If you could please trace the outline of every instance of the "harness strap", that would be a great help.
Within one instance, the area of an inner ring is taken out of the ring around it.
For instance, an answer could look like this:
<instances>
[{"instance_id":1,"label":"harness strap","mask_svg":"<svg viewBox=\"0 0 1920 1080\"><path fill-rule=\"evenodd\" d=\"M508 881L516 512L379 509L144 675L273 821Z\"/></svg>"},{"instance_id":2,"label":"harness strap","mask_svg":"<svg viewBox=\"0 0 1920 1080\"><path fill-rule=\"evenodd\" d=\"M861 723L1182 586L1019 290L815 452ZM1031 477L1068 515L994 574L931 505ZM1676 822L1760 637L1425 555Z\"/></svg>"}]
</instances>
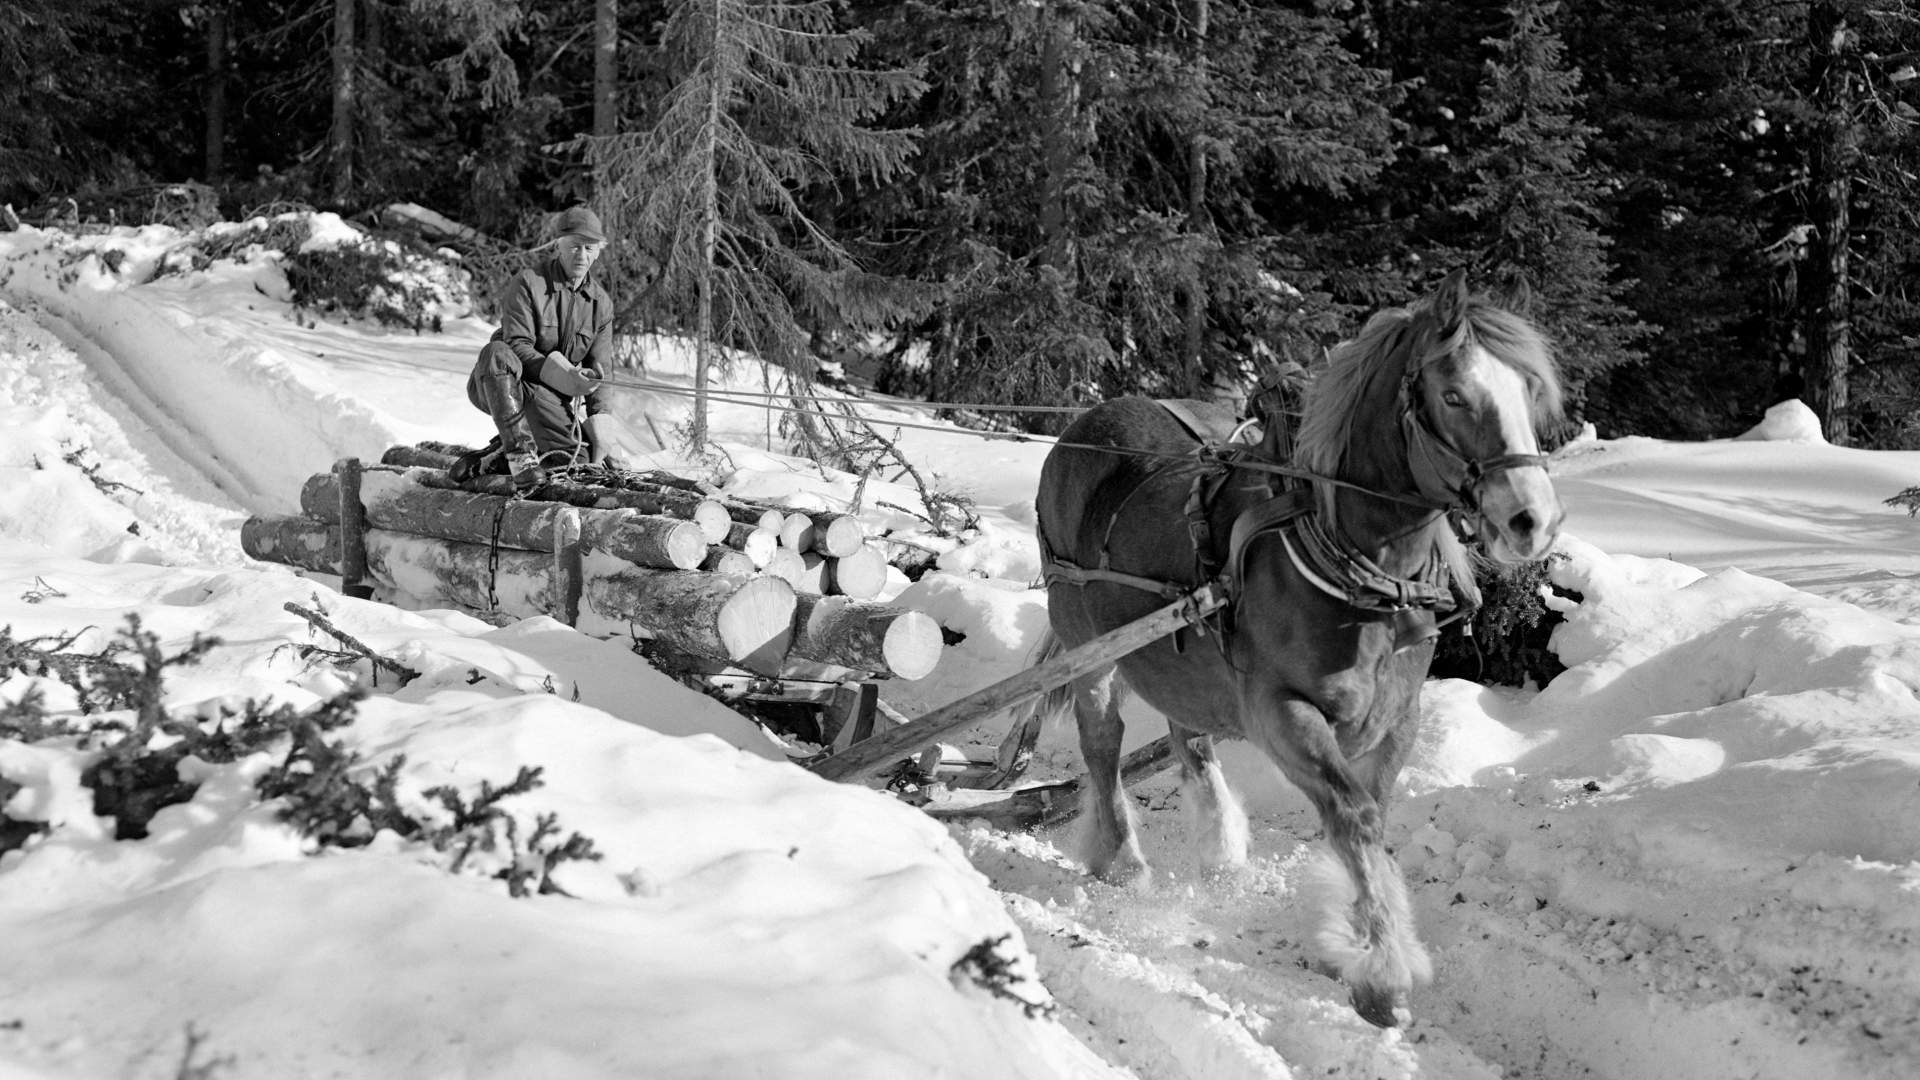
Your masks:
<instances>
[{"instance_id":1,"label":"harness strap","mask_svg":"<svg viewBox=\"0 0 1920 1080\"><path fill-rule=\"evenodd\" d=\"M1312 508L1312 491L1304 486L1291 486L1271 499L1250 506L1236 517L1230 528L1227 566L1230 595L1236 595L1240 583L1244 581L1244 562L1253 539L1278 530L1284 534L1284 525L1308 514Z\"/></svg>"},{"instance_id":2,"label":"harness strap","mask_svg":"<svg viewBox=\"0 0 1920 1080\"><path fill-rule=\"evenodd\" d=\"M1119 584L1156 594L1169 599L1176 599L1189 593L1192 588L1177 583L1157 580L1104 568L1084 568L1048 552L1043 560L1043 580L1046 585L1061 584L1082 586L1095 581Z\"/></svg>"}]
</instances>

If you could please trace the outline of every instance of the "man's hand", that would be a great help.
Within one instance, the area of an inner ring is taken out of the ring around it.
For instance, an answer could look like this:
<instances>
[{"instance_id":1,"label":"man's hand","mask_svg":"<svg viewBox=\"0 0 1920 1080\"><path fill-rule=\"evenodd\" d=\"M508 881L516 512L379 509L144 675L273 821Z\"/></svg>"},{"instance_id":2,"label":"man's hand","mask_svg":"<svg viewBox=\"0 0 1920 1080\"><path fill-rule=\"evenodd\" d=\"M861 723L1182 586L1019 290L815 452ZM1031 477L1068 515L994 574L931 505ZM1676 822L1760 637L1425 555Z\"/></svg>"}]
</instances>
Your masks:
<instances>
[{"instance_id":1,"label":"man's hand","mask_svg":"<svg viewBox=\"0 0 1920 1080\"><path fill-rule=\"evenodd\" d=\"M585 396L599 387L599 374L591 367L576 367L561 353L556 351L548 354L546 363L541 370L541 381L558 392L570 398Z\"/></svg>"}]
</instances>

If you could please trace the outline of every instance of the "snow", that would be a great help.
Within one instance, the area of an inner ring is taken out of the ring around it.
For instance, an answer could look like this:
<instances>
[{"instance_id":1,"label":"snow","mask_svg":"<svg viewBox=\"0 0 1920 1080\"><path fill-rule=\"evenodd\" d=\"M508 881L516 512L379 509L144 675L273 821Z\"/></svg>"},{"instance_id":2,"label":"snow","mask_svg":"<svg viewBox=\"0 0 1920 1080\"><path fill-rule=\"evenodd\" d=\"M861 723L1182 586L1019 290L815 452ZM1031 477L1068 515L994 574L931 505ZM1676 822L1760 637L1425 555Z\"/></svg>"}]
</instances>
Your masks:
<instances>
[{"instance_id":1,"label":"snow","mask_svg":"<svg viewBox=\"0 0 1920 1080\"><path fill-rule=\"evenodd\" d=\"M1319 826L1310 809L1244 744L1222 749L1252 818L1252 861L1225 877L1199 871L1170 776L1137 789L1144 848L1161 873L1148 891L1120 891L1083 877L1068 829L1031 835L934 820L880 792L826 782L785 762L791 748L631 652L544 618L498 627L465 614L364 602L238 551L238 524L250 513L292 513L307 475L401 442L483 440L488 422L466 402L464 374L490 328L448 295L439 333L397 332L293 310L275 257L261 253L147 280L189 237L149 227L78 236L31 229L0 235L0 628L98 652L136 615L173 656L201 633L221 639L198 663L166 669L168 709L209 719L256 701L310 708L356 682L371 691L336 737L371 771L399 757L398 796L429 819L438 784L471 796L537 765L543 784L501 803L524 830L546 813L602 854L552 872L565 894L510 896L503 851L464 860L388 831L361 847L316 849L254 793L277 753L181 765L195 795L155 815L146 839L116 840L79 776L95 755L69 738L0 741L5 815L50 829L0 860L0 1078L166 1076L218 1062L214 1075L1087 1078L1910 1077L1920 1060L1920 524L1881 500L1920 480L1920 455L1833 448L1796 401L1738 437L1696 444L1588 434L1555 456L1570 521L1553 566L1563 675L1525 690L1435 680L1389 827L1439 977L1416 997L1413 1027L1381 1032L1353 1015L1342 988L1306 965L1300 896ZM679 457L690 361L680 342L645 341L645 373L613 391L628 453L741 492L846 510L942 553L937 571L887 593L961 635L928 678L884 687L887 703L914 716L1025 668L1046 621L1031 530L1033 489L1046 442L984 441L902 403L863 406L935 493L965 496L980 522L963 537L931 536L921 489L893 462L866 481L782 454L763 409L716 405L714 458ZM341 629L420 674L410 682L300 654L315 634L286 604L321 607ZM0 708L38 689L52 712L89 723L72 688L18 669L0 670ZM1071 732L1047 731L1032 777L1051 779L1076 769ZM766 393L772 378L742 359L724 385ZM975 752L998 743L1005 717L955 737ZM321 214L311 244L352 235ZM1130 745L1164 730L1139 708ZM982 956L1009 978L992 993Z\"/></svg>"}]
</instances>

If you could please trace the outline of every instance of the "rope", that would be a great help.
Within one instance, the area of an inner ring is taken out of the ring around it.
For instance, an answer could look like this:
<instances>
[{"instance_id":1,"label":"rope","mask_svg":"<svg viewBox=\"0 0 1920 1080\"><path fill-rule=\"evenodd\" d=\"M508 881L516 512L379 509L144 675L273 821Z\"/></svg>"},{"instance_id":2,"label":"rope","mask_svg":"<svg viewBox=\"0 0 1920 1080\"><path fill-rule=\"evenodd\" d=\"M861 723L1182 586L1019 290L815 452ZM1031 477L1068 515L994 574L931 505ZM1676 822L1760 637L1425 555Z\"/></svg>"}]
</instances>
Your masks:
<instances>
[{"instance_id":1,"label":"rope","mask_svg":"<svg viewBox=\"0 0 1920 1080\"><path fill-rule=\"evenodd\" d=\"M1089 407L1075 406L1022 406L980 403L916 402L913 406L955 411L1078 414L1089 411ZM829 396L816 394L757 392L742 390L710 390L706 392L712 396L727 396L735 399L748 398L768 400L786 399L811 402L880 404L842 395ZM692 392L674 385L639 381L602 378L601 383L674 394L686 395ZM733 403L752 404L737 400Z\"/></svg>"},{"instance_id":2,"label":"rope","mask_svg":"<svg viewBox=\"0 0 1920 1080\"><path fill-rule=\"evenodd\" d=\"M1382 492L1299 468L1235 456L1223 456L1213 448L1202 446L1192 452L1176 454L1142 449L1060 441L1052 437L1019 433L978 431L950 426L891 420L881 422L886 426L951 434L962 434L989 440L1046 444L1050 446L1170 461L1211 459L1226 467L1324 483L1374 497L1431 510L1443 510L1447 508L1431 500ZM825 400L852 405L854 401L805 395L765 395L754 393L706 390L707 397L724 402L815 416L828 420L844 419L817 409L783 405L753 399L791 397L797 400ZM697 397L697 392L677 387L603 377L600 383L624 388L651 390L676 396ZM1086 411L1067 407L1035 407L1052 411ZM924 407L955 407L925 403Z\"/></svg>"}]
</instances>

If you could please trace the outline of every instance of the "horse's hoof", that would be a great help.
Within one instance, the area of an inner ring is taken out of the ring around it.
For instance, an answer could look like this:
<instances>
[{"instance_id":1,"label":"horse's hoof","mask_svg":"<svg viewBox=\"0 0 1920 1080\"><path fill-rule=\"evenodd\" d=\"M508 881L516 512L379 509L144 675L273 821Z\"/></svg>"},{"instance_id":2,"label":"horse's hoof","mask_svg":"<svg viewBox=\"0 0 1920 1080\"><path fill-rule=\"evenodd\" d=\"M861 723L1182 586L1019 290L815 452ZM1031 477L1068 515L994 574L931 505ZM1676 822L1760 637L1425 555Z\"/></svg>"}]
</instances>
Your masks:
<instances>
[{"instance_id":1,"label":"horse's hoof","mask_svg":"<svg viewBox=\"0 0 1920 1080\"><path fill-rule=\"evenodd\" d=\"M1125 889L1143 890L1149 887L1152 881L1152 870L1145 862L1122 852L1101 866L1090 869L1093 876L1104 883Z\"/></svg>"},{"instance_id":2,"label":"horse's hoof","mask_svg":"<svg viewBox=\"0 0 1920 1080\"><path fill-rule=\"evenodd\" d=\"M1351 1002L1356 1011L1362 1018L1379 1027L1386 1028L1410 1026L1412 1019L1407 993L1378 988L1364 987L1353 987L1351 994Z\"/></svg>"}]
</instances>

